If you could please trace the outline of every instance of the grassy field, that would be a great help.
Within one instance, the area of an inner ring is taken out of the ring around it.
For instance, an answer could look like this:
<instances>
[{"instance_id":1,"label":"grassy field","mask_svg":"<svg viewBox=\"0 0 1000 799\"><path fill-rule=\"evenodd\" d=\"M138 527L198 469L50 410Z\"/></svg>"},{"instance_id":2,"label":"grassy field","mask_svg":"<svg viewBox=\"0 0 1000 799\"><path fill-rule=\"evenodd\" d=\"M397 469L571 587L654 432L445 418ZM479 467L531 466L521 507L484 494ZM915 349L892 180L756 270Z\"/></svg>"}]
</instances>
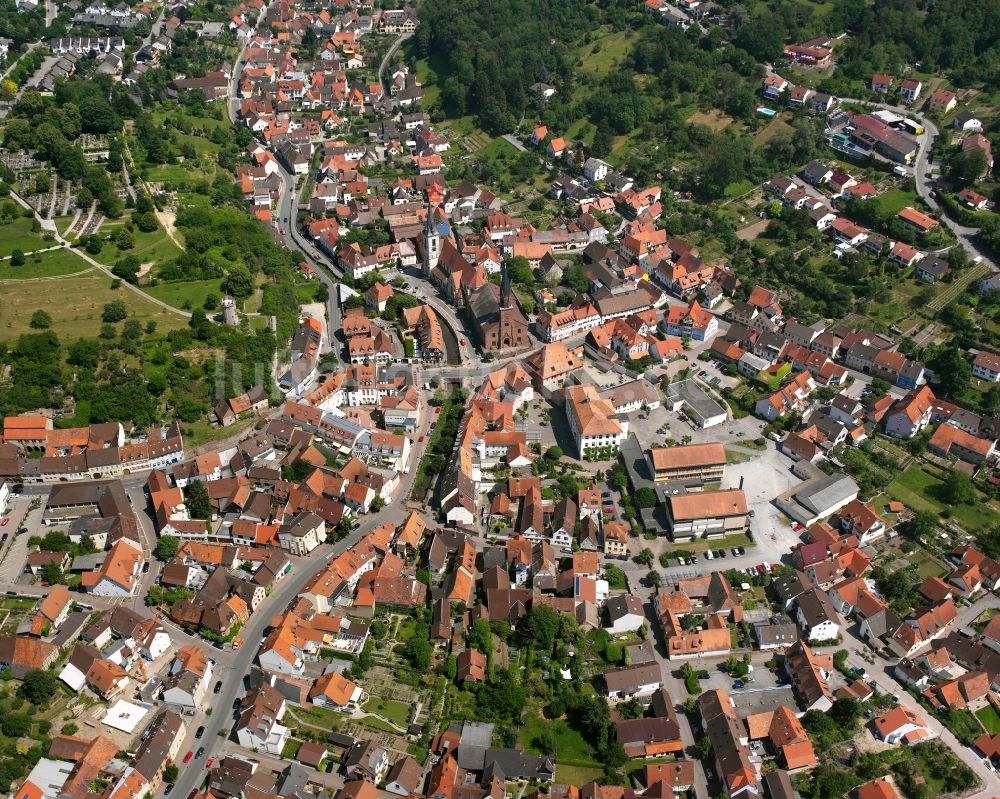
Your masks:
<instances>
[{"instance_id":1,"label":"grassy field","mask_svg":"<svg viewBox=\"0 0 1000 799\"><path fill-rule=\"evenodd\" d=\"M123 288L116 290L110 288L111 280L105 275L90 273L82 276L69 276L47 281L43 284L33 281L9 282L0 287L0 340L10 340L30 331L29 322L32 311L40 309L47 311L53 319L52 329L62 338L73 339L83 336L95 336L102 326L101 315L105 304L116 299L122 299L128 308L130 317L145 321L155 321L160 333L185 326L187 319L157 306L133 292Z\"/></svg>"},{"instance_id":2,"label":"grassy field","mask_svg":"<svg viewBox=\"0 0 1000 799\"><path fill-rule=\"evenodd\" d=\"M594 768L573 766L557 762L555 772L555 781L562 784L568 784L580 787L598 779L604 775L604 770L601 768Z\"/></svg>"},{"instance_id":3,"label":"grassy field","mask_svg":"<svg viewBox=\"0 0 1000 799\"><path fill-rule=\"evenodd\" d=\"M915 192L911 191L906 191L899 188L894 188L877 197L875 201L883 212L897 214L904 208L908 206L918 207L921 204Z\"/></svg>"},{"instance_id":4,"label":"grassy field","mask_svg":"<svg viewBox=\"0 0 1000 799\"><path fill-rule=\"evenodd\" d=\"M12 266L9 260L0 262L0 280L23 280L71 274L95 268L68 249L62 249L29 256L25 264L19 267Z\"/></svg>"},{"instance_id":5,"label":"grassy field","mask_svg":"<svg viewBox=\"0 0 1000 799\"><path fill-rule=\"evenodd\" d=\"M410 706L402 702L394 700L377 697L371 700L362 706L362 710L378 715L405 728L409 718Z\"/></svg>"},{"instance_id":6,"label":"grassy field","mask_svg":"<svg viewBox=\"0 0 1000 799\"><path fill-rule=\"evenodd\" d=\"M580 732L574 729L564 719L548 720L543 718L537 713L531 713L526 716L525 724L521 731L520 741L523 748L528 749L535 753L540 753L536 746L536 740L543 730L547 729L552 733L557 760L561 763L588 768L600 767L596 759L593 748Z\"/></svg>"},{"instance_id":7,"label":"grassy field","mask_svg":"<svg viewBox=\"0 0 1000 799\"><path fill-rule=\"evenodd\" d=\"M43 240L42 235L31 232L31 219L21 217L6 225L0 226L0 257L10 256L14 250L20 250L25 253L35 250L52 246L54 242L47 242Z\"/></svg>"},{"instance_id":8,"label":"grassy field","mask_svg":"<svg viewBox=\"0 0 1000 799\"><path fill-rule=\"evenodd\" d=\"M690 116L687 120L688 124L705 126L716 132L720 131L733 122L732 118L719 109L711 109L707 111L698 111Z\"/></svg>"},{"instance_id":9,"label":"grassy field","mask_svg":"<svg viewBox=\"0 0 1000 799\"><path fill-rule=\"evenodd\" d=\"M788 132L792 132L793 128L779 115L773 118L769 123L755 134L754 141L756 145L761 146L782 131Z\"/></svg>"},{"instance_id":10,"label":"grassy field","mask_svg":"<svg viewBox=\"0 0 1000 799\"><path fill-rule=\"evenodd\" d=\"M149 233L138 231L133 234L134 246L127 250L120 250L111 243L106 243L100 254L93 258L110 267L116 260L126 255L136 255L143 263L152 262L158 263L174 258L180 254L180 250L168 236L162 227L157 230Z\"/></svg>"},{"instance_id":11,"label":"grassy field","mask_svg":"<svg viewBox=\"0 0 1000 799\"><path fill-rule=\"evenodd\" d=\"M222 296L221 279L212 279L204 280L173 282L164 282L154 286L144 287L144 290L152 296L177 308L184 308L185 302L194 307L200 307L208 294L213 293L218 296Z\"/></svg>"},{"instance_id":12,"label":"grassy field","mask_svg":"<svg viewBox=\"0 0 1000 799\"><path fill-rule=\"evenodd\" d=\"M941 484L941 480L919 465L914 464L892 482L886 492L891 498L901 501L913 510L927 510L940 514L946 506L936 498L936 490ZM995 524L1000 517L1000 513L986 501L981 501L971 505L948 506L952 517L970 532L982 527Z\"/></svg>"},{"instance_id":13,"label":"grassy field","mask_svg":"<svg viewBox=\"0 0 1000 799\"><path fill-rule=\"evenodd\" d=\"M579 58L581 62L581 72L591 75L596 80L602 79L614 69L622 65L631 46L631 41L634 35L631 31L614 31L608 26L603 26L594 32L590 42L582 45L579 50ZM574 93L574 99L581 100L585 98L589 89L578 81Z\"/></svg>"},{"instance_id":14,"label":"grassy field","mask_svg":"<svg viewBox=\"0 0 1000 799\"><path fill-rule=\"evenodd\" d=\"M239 434L253 426L258 421L257 417L237 421L233 426L225 427L202 420L184 425L183 429L185 441L192 446L196 446Z\"/></svg>"},{"instance_id":15,"label":"grassy field","mask_svg":"<svg viewBox=\"0 0 1000 799\"><path fill-rule=\"evenodd\" d=\"M1000 715L992 705L987 705L974 714L989 734L994 735L1000 732Z\"/></svg>"},{"instance_id":16,"label":"grassy field","mask_svg":"<svg viewBox=\"0 0 1000 799\"><path fill-rule=\"evenodd\" d=\"M515 158L519 154L517 149L505 139L499 137L494 139L479 151L478 155L482 157L495 157L501 155L506 158Z\"/></svg>"}]
</instances>

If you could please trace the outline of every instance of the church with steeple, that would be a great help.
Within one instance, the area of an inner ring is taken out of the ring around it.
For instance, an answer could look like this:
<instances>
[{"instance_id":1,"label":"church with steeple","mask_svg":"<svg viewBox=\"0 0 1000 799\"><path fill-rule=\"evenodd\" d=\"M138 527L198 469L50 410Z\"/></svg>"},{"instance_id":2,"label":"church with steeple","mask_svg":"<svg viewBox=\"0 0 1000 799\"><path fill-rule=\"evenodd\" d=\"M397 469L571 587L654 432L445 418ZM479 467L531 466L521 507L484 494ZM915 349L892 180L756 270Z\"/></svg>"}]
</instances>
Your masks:
<instances>
[{"instance_id":1,"label":"church with steeple","mask_svg":"<svg viewBox=\"0 0 1000 799\"><path fill-rule=\"evenodd\" d=\"M479 343L484 350L493 351L518 348L530 345L531 341L528 330L528 321L521 310L513 293L508 267L505 261L502 270L501 286L488 282L466 291L466 312L468 321Z\"/></svg>"},{"instance_id":2,"label":"church with steeple","mask_svg":"<svg viewBox=\"0 0 1000 799\"><path fill-rule=\"evenodd\" d=\"M423 242L423 274L425 278L429 278L431 273L440 260L442 241L442 235L439 229L436 214L437 206L432 205L428 210Z\"/></svg>"}]
</instances>

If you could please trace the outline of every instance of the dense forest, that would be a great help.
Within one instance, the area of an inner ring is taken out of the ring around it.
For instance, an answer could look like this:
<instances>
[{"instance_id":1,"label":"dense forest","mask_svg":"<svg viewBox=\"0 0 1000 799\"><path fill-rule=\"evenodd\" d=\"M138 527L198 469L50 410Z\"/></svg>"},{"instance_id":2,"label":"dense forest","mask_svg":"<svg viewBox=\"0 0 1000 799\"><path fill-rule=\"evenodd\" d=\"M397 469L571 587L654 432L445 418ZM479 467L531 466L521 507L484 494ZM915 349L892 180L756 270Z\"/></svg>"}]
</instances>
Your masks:
<instances>
[{"instance_id":1,"label":"dense forest","mask_svg":"<svg viewBox=\"0 0 1000 799\"><path fill-rule=\"evenodd\" d=\"M902 74L905 66L919 64L923 73L946 72L957 84L968 86L981 83L989 90L1000 88L1000 3L977 0L937 0L928 4L911 0L876 0L871 6L864 0L837 0L837 13L829 20L839 27L830 29L830 33L851 32L838 53L840 65L834 78L824 86L833 92L842 87L842 78L867 81L873 72L885 72L896 75Z\"/></svg>"},{"instance_id":2,"label":"dense forest","mask_svg":"<svg viewBox=\"0 0 1000 799\"><path fill-rule=\"evenodd\" d=\"M780 60L785 43L821 34L852 34L838 43L839 70L822 85L832 93L848 94L849 81L868 80L874 70L903 75L904 67L919 63L925 72L946 71L960 84L985 83L987 88L1000 88L1000 3L984 3L979 0L938 0L932 4L908 0L834 0L832 9L822 17L810 4L788 0L752 4L723 0L727 30L709 24L707 33L664 28L631 0L612 0L600 4L582 0L503 0L471 6L458 0L432 0L423 5L414 47L420 57L433 57L441 78L441 106L449 116L475 115L481 128L493 134L509 132L539 110L562 131L582 117L618 136L640 127L660 110L650 100L696 100L699 108L718 107L737 119L752 116L762 63ZM622 70L613 70L599 85L587 86L586 99L573 101L573 89L589 77L579 68L586 64L594 31L604 24L617 31L632 29L641 33ZM539 80L553 85L559 92L541 110L528 88Z\"/></svg>"}]
</instances>

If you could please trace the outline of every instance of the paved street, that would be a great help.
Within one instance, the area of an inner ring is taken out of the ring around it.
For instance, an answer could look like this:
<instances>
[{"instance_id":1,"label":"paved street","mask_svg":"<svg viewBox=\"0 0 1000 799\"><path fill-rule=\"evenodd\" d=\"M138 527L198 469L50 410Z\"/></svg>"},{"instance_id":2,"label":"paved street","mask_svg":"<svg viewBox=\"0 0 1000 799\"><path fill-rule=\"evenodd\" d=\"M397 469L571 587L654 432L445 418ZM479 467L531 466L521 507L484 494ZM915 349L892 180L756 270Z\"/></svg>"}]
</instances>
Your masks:
<instances>
[{"instance_id":1,"label":"paved street","mask_svg":"<svg viewBox=\"0 0 1000 799\"><path fill-rule=\"evenodd\" d=\"M951 750L976 773L982 784L979 791L967 799L990 799L1000 793L1000 777L969 749L961 744L942 724L924 710L919 704L894 677L891 663L876 656L871 663L871 651L865 642L858 637L856 623L848 627L844 624L844 647L849 650L848 665L866 669L870 677L875 679L881 691L898 696L901 705L919 714L928 721L928 725ZM970 622L986 608L1000 606L1000 601L994 594L988 594L970 606L963 607L950 629L956 630Z\"/></svg>"}]
</instances>

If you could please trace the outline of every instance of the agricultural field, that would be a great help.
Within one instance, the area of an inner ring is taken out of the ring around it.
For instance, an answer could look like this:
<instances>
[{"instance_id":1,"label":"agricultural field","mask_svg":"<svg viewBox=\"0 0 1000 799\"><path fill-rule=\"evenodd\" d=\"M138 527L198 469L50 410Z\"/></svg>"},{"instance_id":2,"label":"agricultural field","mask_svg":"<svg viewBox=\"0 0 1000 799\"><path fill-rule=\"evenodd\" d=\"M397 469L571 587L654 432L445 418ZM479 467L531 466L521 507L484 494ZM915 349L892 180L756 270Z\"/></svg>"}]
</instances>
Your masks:
<instances>
[{"instance_id":1,"label":"agricultural field","mask_svg":"<svg viewBox=\"0 0 1000 799\"><path fill-rule=\"evenodd\" d=\"M186 318L162 308L126 288L111 289L112 279L95 271L79 275L66 275L44 280L44 291L40 290L39 280L24 280L0 284L0 340L8 341L32 330L29 325L31 313L36 310L45 310L52 318L52 329L60 338L73 339L83 336L97 336L102 324L101 315L105 304L117 299L123 300L129 310L129 318L155 322L159 333L186 326Z\"/></svg>"}]
</instances>

